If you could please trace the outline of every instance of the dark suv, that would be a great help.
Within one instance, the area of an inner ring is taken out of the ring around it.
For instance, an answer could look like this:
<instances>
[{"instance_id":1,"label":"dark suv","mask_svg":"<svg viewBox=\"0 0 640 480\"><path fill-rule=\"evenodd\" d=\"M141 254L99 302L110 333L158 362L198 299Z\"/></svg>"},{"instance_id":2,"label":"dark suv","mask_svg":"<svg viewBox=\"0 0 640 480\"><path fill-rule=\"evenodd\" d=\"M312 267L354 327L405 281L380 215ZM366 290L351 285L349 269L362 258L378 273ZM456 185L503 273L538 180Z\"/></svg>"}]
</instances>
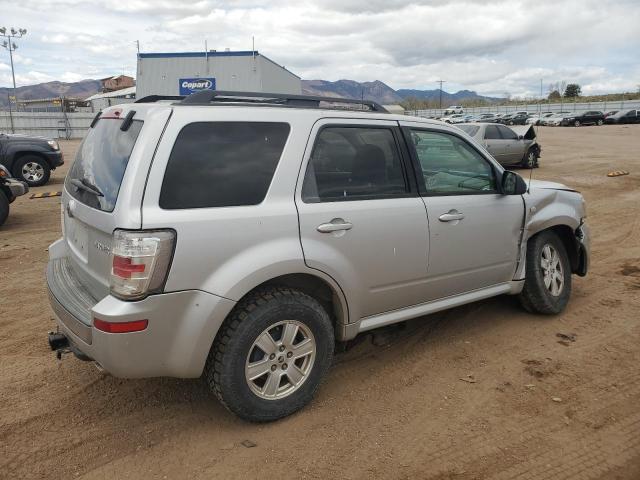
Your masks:
<instances>
[{"instance_id":1,"label":"dark suv","mask_svg":"<svg viewBox=\"0 0 640 480\"><path fill-rule=\"evenodd\" d=\"M41 137L13 134L9 135L0 133L0 165L4 166L18 179L25 182L30 186L40 186L46 184L49 180L51 171L64 164L64 158L57 141Z\"/></svg>"},{"instance_id":2,"label":"dark suv","mask_svg":"<svg viewBox=\"0 0 640 480\"><path fill-rule=\"evenodd\" d=\"M599 111L587 111L583 112L579 112L574 115L568 116L564 118L561 122L561 126L573 126L578 127L582 125L596 125L600 126L604 124L605 118L603 112Z\"/></svg>"}]
</instances>

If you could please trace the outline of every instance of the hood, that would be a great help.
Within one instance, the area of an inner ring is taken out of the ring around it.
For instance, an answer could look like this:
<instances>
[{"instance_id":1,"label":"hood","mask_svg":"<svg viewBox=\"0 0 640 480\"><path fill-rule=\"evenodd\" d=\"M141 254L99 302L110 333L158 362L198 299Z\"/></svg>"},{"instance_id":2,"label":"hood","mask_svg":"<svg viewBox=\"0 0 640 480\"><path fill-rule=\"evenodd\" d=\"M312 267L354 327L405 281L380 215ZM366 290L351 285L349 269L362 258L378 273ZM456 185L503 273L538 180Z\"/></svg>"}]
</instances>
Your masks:
<instances>
[{"instance_id":1,"label":"hood","mask_svg":"<svg viewBox=\"0 0 640 480\"><path fill-rule=\"evenodd\" d=\"M2 135L10 142L23 142L28 141L43 142L45 143L51 139L46 137L29 135L19 134L6 134Z\"/></svg>"},{"instance_id":2,"label":"hood","mask_svg":"<svg viewBox=\"0 0 640 480\"><path fill-rule=\"evenodd\" d=\"M522 137L527 140L536 140L536 133L534 128L532 124L526 124L528 125L516 126L509 126L516 134Z\"/></svg>"},{"instance_id":3,"label":"hood","mask_svg":"<svg viewBox=\"0 0 640 480\"><path fill-rule=\"evenodd\" d=\"M577 192L577 190L572 189L560 183L541 180L530 180L525 179L528 185L530 182L530 190L559 190L573 192Z\"/></svg>"}]
</instances>

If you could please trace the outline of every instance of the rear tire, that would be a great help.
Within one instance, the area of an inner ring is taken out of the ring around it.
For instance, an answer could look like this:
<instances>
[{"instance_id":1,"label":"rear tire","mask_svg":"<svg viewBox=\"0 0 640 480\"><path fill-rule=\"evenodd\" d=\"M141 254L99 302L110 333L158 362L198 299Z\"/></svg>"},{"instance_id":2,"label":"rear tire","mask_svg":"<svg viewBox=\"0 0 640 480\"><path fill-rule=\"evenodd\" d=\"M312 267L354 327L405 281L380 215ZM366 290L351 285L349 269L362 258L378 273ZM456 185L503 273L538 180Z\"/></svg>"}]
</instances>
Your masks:
<instances>
[{"instance_id":1,"label":"rear tire","mask_svg":"<svg viewBox=\"0 0 640 480\"><path fill-rule=\"evenodd\" d=\"M532 169L537 167L538 165L538 159L536 151L533 149L529 149L526 153L523 160L521 165L526 168Z\"/></svg>"},{"instance_id":2,"label":"rear tire","mask_svg":"<svg viewBox=\"0 0 640 480\"><path fill-rule=\"evenodd\" d=\"M5 194L5 193L0 190L0 226L4 224L9 214L10 207L9 206L9 202Z\"/></svg>"},{"instance_id":3,"label":"rear tire","mask_svg":"<svg viewBox=\"0 0 640 480\"><path fill-rule=\"evenodd\" d=\"M14 176L20 180L25 181L29 186L34 187L41 186L47 183L50 178L50 167L46 160L36 155L25 155L16 160L13 170Z\"/></svg>"},{"instance_id":4,"label":"rear tire","mask_svg":"<svg viewBox=\"0 0 640 480\"><path fill-rule=\"evenodd\" d=\"M568 256L562 241L554 232L547 230L536 235L528 241L526 263L526 274L524 287L519 296L520 303L529 312L549 315L561 313L568 303L571 292L571 269Z\"/></svg>"},{"instance_id":5,"label":"rear tire","mask_svg":"<svg viewBox=\"0 0 640 480\"><path fill-rule=\"evenodd\" d=\"M240 418L254 422L264 422L276 420L296 412L310 402L331 364L334 350L334 333L330 317L318 301L303 292L285 287L264 287L249 295L238 304L223 324L214 342L205 367L205 378L210 388L225 407Z\"/></svg>"}]
</instances>

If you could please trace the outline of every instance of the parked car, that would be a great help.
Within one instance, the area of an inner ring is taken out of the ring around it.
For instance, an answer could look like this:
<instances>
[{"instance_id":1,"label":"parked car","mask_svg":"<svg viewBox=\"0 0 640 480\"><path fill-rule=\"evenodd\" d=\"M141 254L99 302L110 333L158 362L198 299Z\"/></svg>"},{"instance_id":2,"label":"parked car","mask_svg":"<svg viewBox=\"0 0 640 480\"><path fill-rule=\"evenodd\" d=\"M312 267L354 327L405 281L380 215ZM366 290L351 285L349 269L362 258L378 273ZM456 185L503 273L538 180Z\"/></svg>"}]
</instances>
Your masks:
<instances>
[{"instance_id":1,"label":"parked car","mask_svg":"<svg viewBox=\"0 0 640 480\"><path fill-rule=\"evenodd\" d=\"M448 106L444 111L444 116L446 116L454 114L463 114L464 110L462 106Z\"/></svg>"},{"instance_id":2,"label":"parked car","mask_svg":"<svg viewBox=\"0 0 640 480\"><path fill-rule=\"evenodd\" d=\"M465 115L463 114L455 114L447 116L441 119L443 122L452 124L461 123L465 122Z\"/></svg>"},{"instance_id":3,"label":"parked car","mask_svg":"<svg viewBox=\"0 0 640 480\"><path fill-rule=\"evenodd\" d=\"M574 113L562 119L559 125L566 126L573 126L578 127L582 125L596 125L600 126L604 124L605 118L603 112L599 111L587 111L583 112Z\"/></svg>"},{"instance_id":4,"label":"parked car","mask_svg":"<svg viewBox=\"0 0 640 480\"><path fill-rule=\"evenodd\" d=\"M206 90L172 103L154 103L157 97L106 109L93 123L66 178L62 195L63 237L50 246L46 279L59 332L49 334L50 347L58 352L70 350L82 359L94 361L115 376L133 378L163 376L191 378L203 375L211 390L230 411L250 421L271 421L290 414L308 404L330 367L336 342L351 340L359 333L492 296L514 293L527 311L555 315L565 309L571 294L572 273L586 275L589 261L589 237L583 196L566 186L549 182L526 182L518 174L505 170L479 143L454 126L421 118L389 114L375 102L362 102L369 110L330 109L328 103L359 102L355 100L213 91Z\"/></svg>"},{"instance_id":5,"label":"parked car","mask_svg":"<svg viewBox=\"0 0 640 480\"><path fill-rule=\"evenodd\" d=\"M0 164L0 226L4 224L9 214L10 209L10 205L17 197L25 194L28 192L28 188L27 184L11 177L10 171Z\"/></svg>"},{"instance_id":6,"label":"parked car","mask_svg":"<svg viewBox=\"0 0 640 480\"><path fill-rule=\"evenodd\" d=\"M620 111L618 110L613 110L609 111L604 114L605 118L605 119L609 117L610 116L614 115Z\"/></svg>"},{"instance_id":7,"label":"parked car","mask_svg":"<svg viewBox=\"0 0 640 480\"><path fill-rule=\"evenodd\" d=\"M605 124L621 124L640 123L640 110L637 110L623 110L605 118Z\"/></svg>"},{"instance_id":8,"label":"parked car","mask_svg":"<svg viewBox=\"0 0 640 480\"><path fill-rule=\"evenodd\" d=\"M485 147L490 154L501 164L505 166L521 166L529 168L536 168L541 154L541 147L537 142L535 131L531 125L523 127L509 127L497 124L481 124L459 124L458 127Z\"/></svg>"},{"instance_id":9,"label":"parked car","mask_svg":"<svg viewBox=\"0 0 640 480\"><path fill-rule=\"evenodd\" d=\"M550 117L554 115L552 112L543 112L540 114L535 114L530 116L527 119L525 123L528 124L539 125L541 120L541 119Z\"/></svg>"},{"instance_id":10,"label":"parked car","mask_svg":"<svg viewBox=\"0 0 640 480\"><path fill-rule=\"evenodd\" d=\"M494 123L498 122L499 118L497 115L493 114L481 114L477 121L479 122L486 123Z\"/></svg>"},{"instance_id":11,"label":"parked car","mask_svg":"<svg viewBox=\"0 0 640 480\"><path fill-rule=\"evenodd\" d=\"M525 125L526 121L529 117L529 115L525 112L526 113L519 112L510 117L506 122L506 124L511 125Z\"/></svg>"},{"instance_id":12,"label":"parked car","mask_svg":"<svg viewBox=\"0 0 640 480\"><path fill-rule=\"evenodd\" d=\"M571 112L557 112L551 116L544 118L540 120L540 125L551 126L559 126L563 120L572 114Z\"/></svg>"},{"instance_id":13,"label":"parked car","mask_svg":"<svg viewBox=\"0 0 640 480\"><path fill-rule=\"evenodd\" d=\"M64 164L64 158L57 141L42 137L0 133L0 164L6 167L17 179L25 182L30 186L40 186L45 184L49 181L51 171Z\"/></svg>"}]
</instances>

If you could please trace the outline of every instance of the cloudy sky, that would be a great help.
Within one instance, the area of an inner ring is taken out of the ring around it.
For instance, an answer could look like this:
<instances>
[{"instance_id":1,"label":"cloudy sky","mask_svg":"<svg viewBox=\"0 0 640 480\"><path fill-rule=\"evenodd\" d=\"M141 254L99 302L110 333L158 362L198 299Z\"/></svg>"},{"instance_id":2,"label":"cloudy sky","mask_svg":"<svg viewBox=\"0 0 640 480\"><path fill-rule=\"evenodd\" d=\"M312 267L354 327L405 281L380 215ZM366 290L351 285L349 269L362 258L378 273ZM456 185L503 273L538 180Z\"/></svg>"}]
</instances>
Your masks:
<instances>
[{"instance_id":1,"label":"cloudy sky","mask_svg":"<svg viewBox=\"0 0 640 480\"><path fill-rule=\"evenodd\" d=\"M1 0L3 26L27 28L27 36L19 40L15 60L17 84L24 85L52 80L73 81L122 73L135 74L136 40L140 41L142 52L203 50L205 38L212 49L249 50L254 35L257 50L306 79L336 80L345 78L363 81L379 79L394 88L434 89L439 78L446 80L444 89L450 91L466 88L488 95L539 96L541 78L546 92L550 82L563 81L580 83L585 94L636 90L640 84L640 0L500 0L488 1L466 0L222 0L104 0L100 2L79 0ZM0 47L0 87L12 84L7 51Z\"/></svg>"}]
</instances>

